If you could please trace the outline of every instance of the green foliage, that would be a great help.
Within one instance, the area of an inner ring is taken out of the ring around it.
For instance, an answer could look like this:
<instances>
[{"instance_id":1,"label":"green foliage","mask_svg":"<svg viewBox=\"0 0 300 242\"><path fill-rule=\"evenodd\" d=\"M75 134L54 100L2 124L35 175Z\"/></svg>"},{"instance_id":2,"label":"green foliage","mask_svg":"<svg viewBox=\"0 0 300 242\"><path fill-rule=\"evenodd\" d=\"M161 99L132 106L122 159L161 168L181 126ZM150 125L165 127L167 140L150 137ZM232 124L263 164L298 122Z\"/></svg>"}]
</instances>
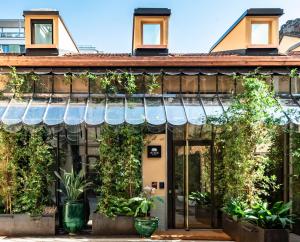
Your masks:
<instances>
[{"instance_id":1,"label":"green foliage","mask_svg":"<svg viewBox=\"0 0 300 242\"><path fill-rule=\"evenodd\" d=\"M272 139L277 120L274 120L272 111L280 108L275 98L273 90L267 82L267 77L255 74L240 78L244 88L243 92L235 97L231 106L226 113L226 117L221 117L220 121L226 120L223 125L220 135L216 141L222 155L222 160L219 165L223 173L218 175L217 186L219 190L224 192L224 202L226 203L233 199L245 201L249 204L254 204L264 196L268 195L270 190L276 189L276 176L272 174L268 174L270 167L277 162L273 160L264 152L259 152L260 149L264 149L264 145L272 143Z\"/></svg>"},{"instance_id":2,"label":"green foliage","mask_svg":"<svg viewBox=\"0 0 300 242\"><path fill-rule=\"evenodd\" d=\"M143 192L140 196L136 197L130 199L130 202L138 203L134 216L142 216L147 218L152 208L155 208L154 204L155 200L160 201L158 202L163 202L163 201L160 197L154 196L155 190L155 188L149 187L145 187L143 190Z\"/></svg>"},{"instance_id":3,"label":"green foliage","mask_svg":"<svg viewBox=\"0 0 300 242\"><path fill-rule=\"evenodd\" d=\"M117 203L116 198L124 199L128 199L140 193L141 185L141 158L144 145L144 133L142 128L129 126L129 125L116 126L118 127L105 126L101 127L101 135L99 149L99 154L100 158L97 167L100 176L102 180L99 190L101 195L101 199L98 205L98 211L110 217L118 215L117 210L119 209L111 208L116 206Z\"/></svg>"},{"instance_id":4,"label":"green foliage","mask_svg":"<svg viewBox=\"0 0 300 242\"><path fill-rule=\"evenodd\" d=\"M293 217L289 212L292 206L292 202L286 203L284 203L280 201L274 204L269 210L268 206L268 203L259 203L253 206L252 207L248 212L246 218L245 216L245 220L257 225L260 227L267 229L283 229L287 227L292 224L293 224Z\"/></svg>"},{"instance_id":5,"label":"green foliage","mask_svg":"<svg viewBox=\"0 0 300 242\"><path fill-rule=\"evenodd\" d=\"M0 161L1 165L0 172L1 187L0 192L0 196L4 202L6 213L29 213L32 215L38 215L42 213L46 205L50 205L51 202L49 188L52 184L53 180L53 167L54 163L53 158L52 149L45 141L46 135L45 130L41 128L30 131L24 129L14 134L8 132L2 129L0 131L0 152L1 156Z\"/></svg>"},{"instance_id":6,"label":"green foliage","mask_svg":"<svg viewBox=\"0 0 300 242\"><path fill-rule=\"evenodd\" d=\"M6 85L8 89L9 90L13 93L16 98L21 98L23 93L30 92L32 88L33 84L34 81L38 81L39 79L37 75L32 72L28 74L18 74L17 71L15 67L11 67L10 77L9 81Z\"/></svg>"},{"instance_id":7,"label":"green foliage","mask_svg":"<svg viewBox=\"0 0 300 242\"><path fill-rule=\"evenodd\" d=\"M238 200L232 199L228 202L227 202L223 208L223 211L228 215L234 219L236 221L239 219L245 218L247 215L249 211L248 207L246 203Z\"/></svg>"},{"instance_id":8,"label":"green foliage","mask_svg":"<svg viewBox=\"0 0 300 242\"><path fill-rule=\"evenodd\" d=\"M66 200L71 202L78 201L85 190L86 191L92 184L91 182L87 182L85 179L84 171L82 169L77 175L72 168L71 172L69 172L62 169L63 174L62 176L57 172L55 170L55 175L59 178L63 185L64 189L65 190L58 189L58 191L64 193L66 196Z\"/></svg>"},{"instance_id":9,"label":"green foliage","mask_svg":"<svg viewBox=\"0 0 300 242\"><path fill-rule=\"evenodd\" d=\"M210 193L206 192L202 192L198 191L196 192L191 192L191 194L189 196L189 200L194 201L199 205L207 205L211 204L211 197Z\"/></svg>"}]
</instances>

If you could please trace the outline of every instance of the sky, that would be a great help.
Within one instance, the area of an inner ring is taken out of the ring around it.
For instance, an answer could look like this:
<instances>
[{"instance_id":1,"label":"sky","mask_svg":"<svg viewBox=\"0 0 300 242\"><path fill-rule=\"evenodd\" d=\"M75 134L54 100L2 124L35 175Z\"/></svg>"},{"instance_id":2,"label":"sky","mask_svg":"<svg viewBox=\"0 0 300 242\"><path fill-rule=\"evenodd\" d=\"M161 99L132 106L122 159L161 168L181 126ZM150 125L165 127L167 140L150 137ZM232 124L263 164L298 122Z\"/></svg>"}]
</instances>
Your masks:
<instances>
[{"instance_id":1,"label":"sky","mask_svg":"<svg viewBox=\"0 0 300 242\"><path fill-rule=\"evenodd\" d=\"M170 20L169 35L169 51L173 53L204 53L208 52L210 48L220 37L243 13L247 8L283 8L285 13L280 20L280 25L291 19L300 18L300 0L1 0L0 17L5 19L22 18L22 14L23 10L42 8L49 8L59 10L61 15L77 44L82 45L92 45L96 46L98 50L110 53L131 53L133 13L134 9L140 7L165 7L170 8L172 12Z\"/></svg>"}]
</instances>

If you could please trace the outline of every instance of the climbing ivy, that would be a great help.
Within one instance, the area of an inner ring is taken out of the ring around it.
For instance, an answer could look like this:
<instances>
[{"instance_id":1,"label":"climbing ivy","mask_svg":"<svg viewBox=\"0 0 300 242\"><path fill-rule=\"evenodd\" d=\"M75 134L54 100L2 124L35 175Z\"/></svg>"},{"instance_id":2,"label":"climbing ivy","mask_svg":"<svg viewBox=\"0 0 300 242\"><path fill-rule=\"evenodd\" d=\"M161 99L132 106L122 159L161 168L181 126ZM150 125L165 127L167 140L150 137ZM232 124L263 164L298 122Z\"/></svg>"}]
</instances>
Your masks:
<instances>
[{"instance_id":1,"label":"climbing ivy","mask_svg":"<svg viewBox=\"0 0 300 242\"><path fill-rule=\"evenodd\" d=\"M272 112L266 111L280 108L274 97L274 92L269 84L267 84L267 77L255 73L250 76L238 77L244 87L244 91L240 94L236 95L231 106L226 113L226 117L221 117L219 122L224 122L221 132L217 139L217 146L220 150L219 151L222 155L222 161L219 165L222 170L222 174L219 174L218 187L223 193L225 203L233 198L245 201L251 204L257 202L269 193L270 190L277 188L276 183L276 176L273 174L269 174L270 168L276 161L272 159L264 152L259 152L266 149L265 144L272 144L272 139L277 122L273 117Z\"/></svg>"},{"instance_id":2,"label":"climbing ivy","mask_svg":"<svg viewBox=\"0 0 300 242\"><path fill-rule=\"evenodd\" d=\"M25 74L18 74L16 69L15 67L11 67L11 70L9 75L10 77L8 82L6 85L7 89L14 94L15 98L21 99L23 93L29 92L33 91L31 90L32 88L33 82L37 81L39 80L38 75L32 72Z\"/></svg>"},{"instance_id":3,"label":"climbing ivy","mask_svg":"<svg viewBox=\"0 0 300 242\"><path fill-rule=\"evenodd\" d=\"M124 204L129 199L139 194L141 190L141 158L144 145L144 133L142 128L127 125L117 126L118 127L104 126L101 129L101 135L99 147L99 155L100 157L97 169L101 178L101 186L98 188L101 195L101 199L98 205L98 211L109 217L119 215L122 213L129 215L132 211L128 208L124 210L120 207L122 203Z\"/></svg>"}]
</instances>

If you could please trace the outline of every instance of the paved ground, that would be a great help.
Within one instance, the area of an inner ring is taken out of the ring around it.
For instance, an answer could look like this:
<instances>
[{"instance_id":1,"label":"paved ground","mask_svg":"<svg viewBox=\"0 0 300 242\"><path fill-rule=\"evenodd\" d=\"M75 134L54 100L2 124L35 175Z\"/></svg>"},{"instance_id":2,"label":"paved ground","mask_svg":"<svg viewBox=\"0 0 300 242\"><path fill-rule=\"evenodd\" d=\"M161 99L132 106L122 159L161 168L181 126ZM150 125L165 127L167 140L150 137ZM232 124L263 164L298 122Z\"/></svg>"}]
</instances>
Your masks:
<instances>
[{"instance_id":1,"label":"paved ground","mask_svg":"<svg viewBox=\"0 0 300 242\"><path fill-rule=\"evenodd\" d=\"M149 239L129 238L98 238L88 237L90 238L84 237L86 238L80 237L67 237L63 236L65 237L55 237L47 238L39 237L31 238L33 237L13 238L8 238L0 237L0 240L12 242L63 242L70 242L74 241L79 242L147 242L151 241L151 242L155 241L168 242L177 242L181 240L153 240ZM201 242L225 242L223 241L211 241L201 240ZM191 242L195 240L189 240ZM196 241L199 242L199 241L200 240Z\"/></svg>"},{"instance_id":2,"label":"paved ground","mask_svg":"<svg viewBox=\"0 0 300 242\"><path fill-rule=\"evenodd\" d=\"M36 237L34 238L30 237L16 238L12 238L0 237L0 240L11 242L63 242L70 242L74 241L79 242L143 242L154 241L149 239L129 238L106 238L86 237L80 237L60 236L58 237ZM290 238L290 242L300 242L300 236L295 235L291 234ZM220 241L206 241L202 240L201 242L222 242ZM168 242L170 241L168 240L159 240L161 241ZM178 241L180 240L173 240L169 242L174 242Z\"/></svg>"}]
</instances>

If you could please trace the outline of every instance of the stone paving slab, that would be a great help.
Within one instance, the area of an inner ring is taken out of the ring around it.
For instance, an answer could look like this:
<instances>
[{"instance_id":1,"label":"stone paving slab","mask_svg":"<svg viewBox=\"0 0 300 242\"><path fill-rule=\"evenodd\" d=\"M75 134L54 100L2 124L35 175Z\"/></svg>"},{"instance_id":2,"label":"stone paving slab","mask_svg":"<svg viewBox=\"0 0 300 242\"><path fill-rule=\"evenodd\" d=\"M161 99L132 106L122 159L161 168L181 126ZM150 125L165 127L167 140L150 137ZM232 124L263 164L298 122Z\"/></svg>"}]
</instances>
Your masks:
<instances>
[{"instance_id":1,"label":"stone paving slab","mask_svg":"<svg viewBox=\"0 0 300 242\"><path fill-rule=\"evenodd\" d=\"M87 237L67 236L58 236L56 237L24 237L16 238L0 237L0 240L12 242L64 242L74 242L72 241L81 242L148 242L152 241L153 242L153 240L149 239L135 238L111 238ZM182 240L156 240L154 241L170 242L178 242ZM225 242L223 241L213 241L201 240L201 242ZM184 240L186 241L195 242L199 242L199 240Z\"/></svg>"}]
</instances>

